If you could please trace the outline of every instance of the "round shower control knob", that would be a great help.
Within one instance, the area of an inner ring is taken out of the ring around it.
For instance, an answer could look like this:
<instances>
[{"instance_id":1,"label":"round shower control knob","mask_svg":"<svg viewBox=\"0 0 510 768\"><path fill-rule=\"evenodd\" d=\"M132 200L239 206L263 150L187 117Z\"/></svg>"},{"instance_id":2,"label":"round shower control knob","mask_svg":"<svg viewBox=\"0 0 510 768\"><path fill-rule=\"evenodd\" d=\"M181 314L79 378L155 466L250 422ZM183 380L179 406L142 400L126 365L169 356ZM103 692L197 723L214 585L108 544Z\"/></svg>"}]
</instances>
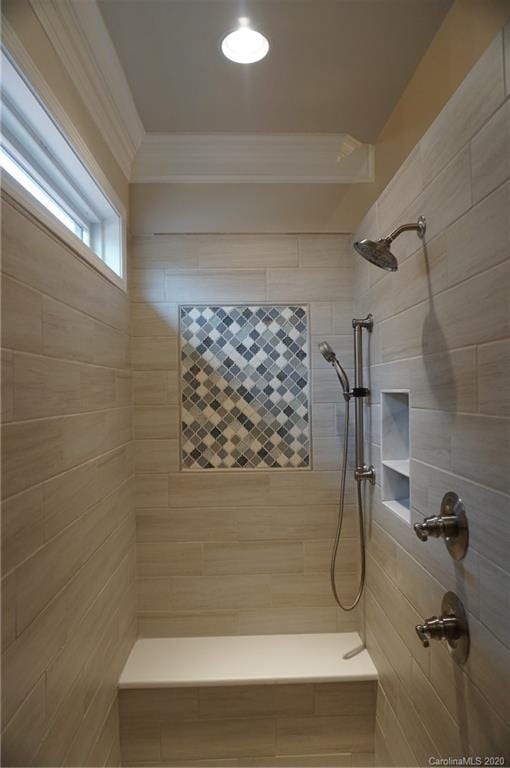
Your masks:
<instances>
[{"instance_id":1,"label":"round shower control knob","mask_svg":"<svg viewBox=\"0 0 510 768\"><path fill-rule=\"evenodd\" d=\"M447 548L453 558L459 560L465 556L469 540L467 519L464 505L456 493L448 492L443 496L439 515L427 517L423 521L414 524L414 531L420 540L426 542L430 538L443 538Z\"/></svg>"}]
</instances>

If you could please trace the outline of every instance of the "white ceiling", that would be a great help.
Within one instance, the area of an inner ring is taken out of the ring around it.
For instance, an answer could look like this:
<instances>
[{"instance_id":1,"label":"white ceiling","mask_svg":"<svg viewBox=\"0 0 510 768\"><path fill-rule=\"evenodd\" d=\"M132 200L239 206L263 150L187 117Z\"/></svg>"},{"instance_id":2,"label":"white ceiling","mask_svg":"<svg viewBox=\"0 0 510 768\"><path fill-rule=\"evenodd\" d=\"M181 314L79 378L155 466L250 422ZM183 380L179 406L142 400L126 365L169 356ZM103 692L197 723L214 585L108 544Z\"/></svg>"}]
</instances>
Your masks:
<instances>
[{"instance_id":1,"label":"white ceiling","mask_svg":"<svg viewBox=\"0 0 510 768\"><path fill-rule=\"evenodd\" d=\"M451 5L452 0L99 0L100 9L123 67L141 119L147 132L349 133L361 142L374 142ZM251 18L253 26L268 35L272 47L266 59L248 67L227 61L218 50L222 38L243 14Z\"/></svg>"}]
</instances>

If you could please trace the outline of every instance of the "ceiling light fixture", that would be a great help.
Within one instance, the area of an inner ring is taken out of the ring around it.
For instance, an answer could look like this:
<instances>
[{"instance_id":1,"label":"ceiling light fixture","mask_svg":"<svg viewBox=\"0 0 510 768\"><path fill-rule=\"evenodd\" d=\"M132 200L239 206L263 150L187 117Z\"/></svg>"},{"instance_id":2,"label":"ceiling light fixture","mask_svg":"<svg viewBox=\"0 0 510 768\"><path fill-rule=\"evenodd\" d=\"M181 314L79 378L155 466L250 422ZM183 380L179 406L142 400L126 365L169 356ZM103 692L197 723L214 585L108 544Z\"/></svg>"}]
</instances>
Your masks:
<instances>
[{"instance_id":1,"label":"ceiling light fixture","mask_svg":"<svg viewBox=\"0 0 510 768\"><path fill-rule=\"evenodd\" d=\"M237 63L241 63L245 64L257 62L265 57L269 50L269 43L266 37L260 33L250 28L250 20L244 16L239 19L239 28L225 37L222 42L221 48L223 53L228 59Z\"/></svg>"}]
</instances>

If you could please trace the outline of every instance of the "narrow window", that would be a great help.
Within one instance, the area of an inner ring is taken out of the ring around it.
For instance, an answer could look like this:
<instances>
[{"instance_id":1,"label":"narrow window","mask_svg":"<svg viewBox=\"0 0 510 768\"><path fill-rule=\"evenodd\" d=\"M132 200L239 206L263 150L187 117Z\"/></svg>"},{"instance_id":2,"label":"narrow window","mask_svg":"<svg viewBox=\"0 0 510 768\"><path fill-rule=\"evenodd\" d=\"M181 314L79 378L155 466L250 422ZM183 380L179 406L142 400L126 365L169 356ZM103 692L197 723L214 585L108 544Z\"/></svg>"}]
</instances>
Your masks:
<instances>
[{"instance_id":1,"label":"narrow window","mask_svg":"<svg viewBox=\"0 0 510 768\"><path fill-rule=\"evenodd\" d=\"M79 254L98 268L97 259L118 277L124 278L124 222L120 213L95 180L52 116L6 51L2 49L1 59L2 75L1 105L2 109L2 133L0 149L0 166L2 170L2 183L6 191L44 216L46 224L52 225L72 245L76 245L75 237L80 241ZM57 222L67 228L62 232Z\"/></svg>"}]
</instances>

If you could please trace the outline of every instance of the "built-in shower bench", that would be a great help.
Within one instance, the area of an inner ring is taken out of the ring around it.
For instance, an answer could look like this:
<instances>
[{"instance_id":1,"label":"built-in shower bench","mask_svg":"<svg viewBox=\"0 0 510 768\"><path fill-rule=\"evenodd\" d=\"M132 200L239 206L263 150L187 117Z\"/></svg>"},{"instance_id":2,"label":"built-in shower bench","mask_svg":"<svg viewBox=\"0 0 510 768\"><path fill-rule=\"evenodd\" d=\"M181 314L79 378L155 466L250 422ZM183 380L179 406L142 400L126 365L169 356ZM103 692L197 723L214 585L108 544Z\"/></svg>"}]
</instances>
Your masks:
<instances>
[{"instance_id":1,"label":"built-in shower bench","mask_svg":"<svg viewBox=\"0 0 510 768\"><path fill-rule=\"evenodd\" d=\"M119 703L123 765L192 765L208 760L218 760L221 765L370 765L373 748L377 672L357 633L139 639L135 644L119 681Z\"/></svg>"}]
</instances>

